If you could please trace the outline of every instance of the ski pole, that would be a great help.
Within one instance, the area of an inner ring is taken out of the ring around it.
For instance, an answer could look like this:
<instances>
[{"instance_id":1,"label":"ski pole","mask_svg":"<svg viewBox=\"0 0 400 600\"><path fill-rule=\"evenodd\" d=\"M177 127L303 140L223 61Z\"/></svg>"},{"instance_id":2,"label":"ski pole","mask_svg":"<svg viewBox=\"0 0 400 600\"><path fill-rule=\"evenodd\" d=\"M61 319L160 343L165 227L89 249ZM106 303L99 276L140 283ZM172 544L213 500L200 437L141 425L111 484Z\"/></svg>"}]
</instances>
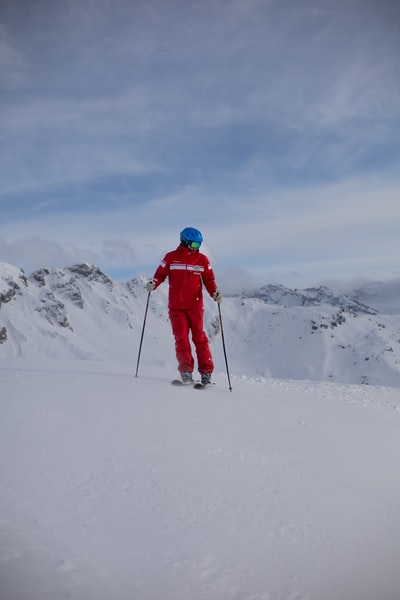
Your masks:
<instances>
[{"instance_id":1,"label":"ski pole","mask_svg":"<svg viewBox=\"0 0 400 600\"><path fill-rule=\"evenodd\" d=\"M145 311L143 324L140 342L138 356L137 361L136 372L135 377L138 377L139 362L140 360L142 346L145 328L146 322L149 303L150 297L151 292L149 290L148 294Z\"/></svg>"},{"instance_id":2,"label":"ski pole","mask_svg":"<svg viewBox=\"0 0 400 600\"><path fill-rule=\"evenodd\" d=\"M228 364L226 351L224 335L222 319L221 308L220 303L218 303L219 318L220 322L222 340L223 348L224 355L228 381L229 387L229 391L233 392L232 391L232 389L230 377Z\"/></svg>"}]
</instances>

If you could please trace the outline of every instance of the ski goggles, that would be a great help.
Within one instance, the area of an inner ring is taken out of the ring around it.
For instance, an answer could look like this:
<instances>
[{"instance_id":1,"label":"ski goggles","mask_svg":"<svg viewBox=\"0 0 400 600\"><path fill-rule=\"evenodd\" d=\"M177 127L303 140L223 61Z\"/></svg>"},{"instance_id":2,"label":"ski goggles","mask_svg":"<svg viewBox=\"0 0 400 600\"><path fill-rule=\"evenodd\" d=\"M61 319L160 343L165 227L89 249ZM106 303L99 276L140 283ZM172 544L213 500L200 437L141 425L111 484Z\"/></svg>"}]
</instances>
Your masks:
<instances>
[{"instance_id":1,"label":"ski goggles","mask_svg":"<svg viewBox=\"0 0 400 600\"><path fill-rule=\"evenodd\" d=\"M193 241L192 241L188 243L189 248L194 249L199 249L201 245L201 242Z\"/></svg>"}]
</instances>

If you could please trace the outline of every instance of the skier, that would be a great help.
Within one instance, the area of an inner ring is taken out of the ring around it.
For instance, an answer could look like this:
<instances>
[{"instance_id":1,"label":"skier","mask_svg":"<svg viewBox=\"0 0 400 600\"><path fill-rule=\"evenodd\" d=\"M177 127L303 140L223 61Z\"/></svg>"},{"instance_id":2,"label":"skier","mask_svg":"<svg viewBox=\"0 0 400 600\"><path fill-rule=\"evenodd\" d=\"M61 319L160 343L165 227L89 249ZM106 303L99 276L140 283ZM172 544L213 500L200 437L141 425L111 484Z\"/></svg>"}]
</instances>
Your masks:
<instances>
[{"instance_id":1,"label":"skier","mask_svg":"<svg viewBox=\"0 0 400 600\"><path fill-rule=\"evenodd\" d=\"M199 372L201 376L201 384L206 385L211 384L211 376L214 366L207 336L204 330L203 321L204 310L202 288L203 284L211 297L219 304L222 300L222 296L217 287L213 271L207 257L199 251L203 238L200 231L191 227L186 227L180 234L180 244L177 249L167 253L152 277L145 286L148 292L153 292L168 276L169 280L169 300L168 304L170 320L175 341L175 346L178 368L183 384L193 383L194 362L189 337L190 332L196 351Z\"/></svg>"}]
</instances>

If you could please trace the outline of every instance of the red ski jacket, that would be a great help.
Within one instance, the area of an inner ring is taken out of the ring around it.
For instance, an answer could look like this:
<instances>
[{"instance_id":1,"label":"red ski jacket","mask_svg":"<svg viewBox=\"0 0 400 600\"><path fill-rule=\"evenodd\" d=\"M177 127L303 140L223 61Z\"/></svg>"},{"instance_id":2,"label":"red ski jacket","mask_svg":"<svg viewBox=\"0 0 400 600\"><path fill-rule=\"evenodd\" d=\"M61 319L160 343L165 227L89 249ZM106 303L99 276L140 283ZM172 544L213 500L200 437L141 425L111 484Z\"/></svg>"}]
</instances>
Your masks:
<instances>
[{"instance_id":1,"label":"red ski jacket","mask_svg":"<svg viewBox=\"0 0 400 600\"><path fill-rule=\"evenodd\" d=\"M168 305L170 309L189 309L197 307L203 307L202 283L206 288L211 297L217 290L214 273L207 257L198 250L192 250L181 245L175 250L167 253L161 262L154 275L155 285L155 290L168 276L169 280L169 303Z\"/></svg>"}]
</instances>

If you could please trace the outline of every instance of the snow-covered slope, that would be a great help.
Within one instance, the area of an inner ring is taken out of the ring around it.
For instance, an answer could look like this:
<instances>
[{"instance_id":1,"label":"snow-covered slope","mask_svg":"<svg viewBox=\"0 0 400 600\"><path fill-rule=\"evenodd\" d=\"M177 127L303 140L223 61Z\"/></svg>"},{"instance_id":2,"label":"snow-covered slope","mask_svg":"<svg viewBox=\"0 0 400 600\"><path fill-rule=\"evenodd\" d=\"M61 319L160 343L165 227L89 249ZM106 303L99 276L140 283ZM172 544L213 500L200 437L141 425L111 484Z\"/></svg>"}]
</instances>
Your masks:
<instances>
[{"instance_id":1,"label":"snow-covered slope","mask_svg":"<svg viewBox=\"0 0 400 600\"><path fill-rule=\"evenodd\" d=\"M303 290L290 290L281 286L265 286L251 296L225 297L222 306L223 321L230 371L239 376L284 378L400 386L400 314L380 314L360 301L360 291L355 297L348 293L336 294L327 288ZM41 269L28 276L12 266L0 262L0 356L34 356L126 361L135 366L147 297L142 277L123 284L113 281L93 265L84 264L62 269ZM141 362L167 365L175 372L174 352L167 311L167 286L165 285L151 295ZM206 298L205 320L218 372L225 370L216 306L211 299Z\"/></svg>"},{"instance_id":2,"label":"snow-covered slope","mask_svg":"<svg viewBox=\"0 0 400 600\"><path fill-rule=\"evenodd\" d=\"M201 392L188 388L175 388L168 383L177 372L166 306L166 285L151 295L139 375L134 375L147 295L141 278L123 284L114 282L93 265L77 265L61 270L43 269L28 276L11 265L0 265L0 599L9 600L253 600L398 600L400 551L399 418L399 314L379 314L350 294L337 295L326 288L302 291L267 285L254 295L225 298L221 307L233 389L229 392L215 303L206 300L206 323L216 361L215 386Z\"/></svg>"},{"instance_id":3,"label":"snow-covered slope","mask_svg":"<svg viewBox=\"0 0 400 600\"><path fill-rule=\"evenodd\" d=\"M0 362L0 596L2 600L286 600L397 600L400 587L400 524L399 441L400 397L397 389L276 380L265 382L233 377L233 393L228 391L225 375L216 375L216 386L202 392L169 386L170 370L149 360L136 379L127 363L30 359L4 357Z\"/></svg>"}]
</instances>

